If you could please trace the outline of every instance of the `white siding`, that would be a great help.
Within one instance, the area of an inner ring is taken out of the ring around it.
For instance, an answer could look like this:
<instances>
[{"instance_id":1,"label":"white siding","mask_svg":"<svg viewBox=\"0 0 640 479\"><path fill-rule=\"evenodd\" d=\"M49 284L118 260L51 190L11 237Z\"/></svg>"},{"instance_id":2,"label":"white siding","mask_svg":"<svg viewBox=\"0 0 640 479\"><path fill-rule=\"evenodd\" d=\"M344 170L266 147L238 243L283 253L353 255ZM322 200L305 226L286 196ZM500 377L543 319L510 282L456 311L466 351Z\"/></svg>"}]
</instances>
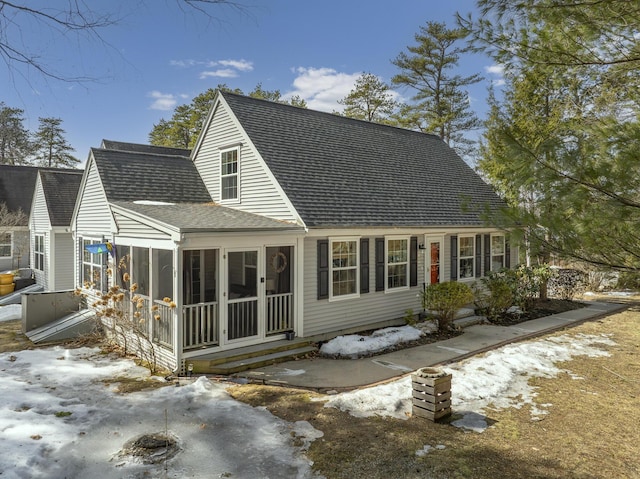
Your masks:
<instances>
[{"instance_id":1,"label":"white siding","mask_svg":"<svg viewBox=\"0 0 640 479\"><path fill-rule=\"evenodd\" d=\"M50 278L51 284L51 290L58 290L74 289L76 286L74 278L75 263L74 258L74 241L71 233L64 233L60 232L55 234L52 242L54 247L46 252L50 253L50 263L51 268Z\"/></svg>"},{"instance_id":2,"label":"white siding","mask_svg":"<svg viewBox=\"0 0 640 479\"><path fill-rule=\"evenodd\" d=\"M171 239L170 235L149 226L117 213L114 215L118 230L118 235L120 236L150 239L165 239L169 240Z\"/></svg>"},{"instance_id":3,"label":"white siding","mask_svg":"<svg viewBox=\"0 0 640 479\"><path fill-rule=\"evenodd\" d=\"M214 113L194 162L213 200L230 207L286 221L296 221L297 217L286 197L244 133L227 110L224 104L219 104ZM240 201L236 203L220 202L220 149L229 147L241 144L240 151L239 191L240 195Z\"/></svg>"},{"instance_id":4,"label":"white siding","mask_svg":"<svg viewBox=\"0 0 640 479\"><path fill-rule=\"evenodd\" d=\"M331 301L327 299L317 300L317 238L306 238L304 248L305 253L304 264L304 332L305 336L309 336L356 328L366 329L371 325L382 322L402 319L408 309L412 309L415 313L419 312L421 306L418 294L421 290L424 276L424 268L420 265L422 258L420 252L418 258L418 286L404 290L387 293L375 291L375 237L369 237L370 251L369 261L370 275L370 293L361 293L359 298Z\"/></svg>"},{"instance_id":5,"label":"white siding","mask_svg":"<svg viewBox=\"0 0 640 479\"><path fill-rule=\"evenodd\" d=\"M85 235L110 234L112 219L110 210L100 180L97 170L94 163L90 162L86 176L86 182L82 191L78 210L74 227L78 235Z\"/></svg>"},{"instance_id":6,"label":"white siding","mask_svg":"<svg viewBox=\"0 0 640 479\"><path fill-rule=\"evenodd\" d=\"M30 218L30 263L37 284L43 287L44 291L51 291L50 282L51 260L53 252L50 246L50 240L51 224L45 197L41 182L38 175L35 189ZM36 235L44 235L44 270L37 270L34 268L35 262L35 254L34 252Z\"/></svg>"}]
</instances>

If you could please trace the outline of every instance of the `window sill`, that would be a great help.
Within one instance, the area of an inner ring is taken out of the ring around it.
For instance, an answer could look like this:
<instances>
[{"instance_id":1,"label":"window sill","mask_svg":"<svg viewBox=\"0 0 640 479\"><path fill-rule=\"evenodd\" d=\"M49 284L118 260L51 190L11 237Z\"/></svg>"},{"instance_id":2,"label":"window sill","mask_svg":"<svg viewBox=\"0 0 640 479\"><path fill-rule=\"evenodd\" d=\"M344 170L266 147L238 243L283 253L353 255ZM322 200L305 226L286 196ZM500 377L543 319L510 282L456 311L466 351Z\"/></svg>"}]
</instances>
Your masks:
<instances>
[{"instance_id":1,"label":"window sill","mask_svg":"<svg viewBox=\"0 0 640 479\"><path fill-rule=\"evenodd\" d=\"M329 302L338 302L353 299L359 298L361 294L349 294L351 295L334 296L330 296L328 299Z\"/></svg>"},{"instance_id":2,"label":"window sill","mask_svg":"<svg viewBox=\"0 0 640 479\"><path fill-rule=\"evenodd\" d=\"M399 287L387 289L384 290L385 294L391 294L402 291L406 291L410 290L410 287L409 286L405 286L403 287Z\"/></svg>"}]
</instances>

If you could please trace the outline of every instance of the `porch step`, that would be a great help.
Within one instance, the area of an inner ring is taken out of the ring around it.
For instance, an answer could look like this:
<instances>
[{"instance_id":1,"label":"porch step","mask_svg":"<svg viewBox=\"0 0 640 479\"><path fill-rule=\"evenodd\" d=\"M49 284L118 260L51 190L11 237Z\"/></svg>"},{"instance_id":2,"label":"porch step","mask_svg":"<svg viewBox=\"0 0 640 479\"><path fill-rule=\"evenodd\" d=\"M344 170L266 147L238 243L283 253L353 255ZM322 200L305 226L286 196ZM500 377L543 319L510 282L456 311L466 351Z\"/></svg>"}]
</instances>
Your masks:
<instances>
[{"instance_id":1,"label":"porch step","mask_svg":"<svg viewBox=\"0 0 640 479\"><path fill-rule=\"evenodd\" d=\"M251 351L220 357L207 359L203 358L191 358L185 360L185 367L191 364L193 368L193 373L214 374L228 375L239 372L271 365L280 362L289 361L316 352L318 349L313 343L307 342L288 342L268 349L263 349Z\"/></svg>"}]
</instances>

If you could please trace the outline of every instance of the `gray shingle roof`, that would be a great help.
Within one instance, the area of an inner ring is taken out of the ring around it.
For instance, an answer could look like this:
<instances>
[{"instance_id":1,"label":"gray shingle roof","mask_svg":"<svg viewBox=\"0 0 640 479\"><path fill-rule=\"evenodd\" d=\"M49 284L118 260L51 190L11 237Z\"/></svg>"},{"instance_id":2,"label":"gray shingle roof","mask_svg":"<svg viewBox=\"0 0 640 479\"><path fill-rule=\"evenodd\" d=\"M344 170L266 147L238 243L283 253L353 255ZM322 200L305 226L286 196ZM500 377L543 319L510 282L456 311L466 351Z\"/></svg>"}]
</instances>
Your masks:
<instances>
[{"instance_id":1,"label":"gray shingle roof","mask_svg":"<svg viewBox=\"0 0 640 479\"><path fill-rule=\"evenodd\" d=\"M22 166L0 165L0 203L6 203L10 211L15 211L22 210L26 216L23 226L27 226L30 213L31 207L38 171L77 171L82 173L82 171L78 170L47 168L42 168L30 166Z\"/></svg>"},{"instance_id":2,"label":"gray shingle roof","mask_svg":"<svg viewBox=\"0 0 640 479\"><path fill-rule=\"evenodd\" d=\"M102 142L101 148L108 149L144 153L163 155L182 156L189 157L192 150L186 149L151 145L132 143L103 139Z\"/></svg>"},{"instance_id":3,"label":"gray shingle roof","mask_svg":"<svg viewBox=\"0 0 640 479\"><path fill-rule=\"evenodd\" d=\"M41 170L40 175L44 194L52 226L70 226L71 220L83 174L83 170L72 171L66 170L62 171L46 170Z\"/></svg>"},{"instance_id":4,"label":"gray shingle roof","mask_svg":"<svg viewBox=\"0 0 640 479\"><path fill-rule=\"evenodd\" d=\"M195 202L202 203L212 201L210 196L192 161L186 157L154 154L96 148L92 148L91 151L109 202L145 200L178 203Z\"/></svg>"},{"instance_id":5,"label":"gray shingle roof","mask_svg":"<svg viewBox=\"0 0 640 479\"><path fill-rule=\"evenodd\" d=\"M170 226L174 229L181 232L206 231L234 231L269 230L273 231L292 230L304 230L301 226L230 208L224 207L214 203L206 203L156 204L146 204L118 201L115 205L143 216Z\"/></svg>"},{"instance_id":6,"label":"gray shingle roof","mask_svg":"<svg viewBox=\"0 0 640 479\"><path fill-rule=\"evenodd\" d=\"M347 118L224 92L222 95L307 225L317 227L378 226L483 225L482 212L504 207L504 203L494 192L455 152L436 136Z\"/></svg>"}]
</instances>

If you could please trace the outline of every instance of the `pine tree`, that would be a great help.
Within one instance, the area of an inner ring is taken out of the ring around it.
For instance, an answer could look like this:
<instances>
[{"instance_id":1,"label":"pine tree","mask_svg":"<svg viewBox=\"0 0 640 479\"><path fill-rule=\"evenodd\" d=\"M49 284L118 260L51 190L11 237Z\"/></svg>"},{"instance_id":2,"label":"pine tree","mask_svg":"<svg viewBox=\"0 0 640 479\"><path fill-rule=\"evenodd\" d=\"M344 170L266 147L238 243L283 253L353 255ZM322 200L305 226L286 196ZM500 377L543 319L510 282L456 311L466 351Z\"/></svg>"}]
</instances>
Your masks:
<instances>
[{"instance_id":1,"label":"pine tree","mask_svg":"<svg viewBox=\"0 0 640 479\"><path fill-rule=\"evenodd\" d=\"M356 81L355 86L348 95L338 102L345 106L342 114L347 117L380 123L391 123L391 117L397 107L397 103L394 98L389 86L382 81L379 77L371 73L363 73Z\"/></svg>"},{"instance_id":2,"label":"pine tree","mask_svg":"<svg viewBox=\"0 0 640 479\"><path fill-rule=\"evenodd\" d=\"M71 154L74 150L64 137L66 131L61 127L62 121L60 118L41 118L39 120L39 129L34 133L33 144L33 151L34 163L39 166L62 168L72 168L78 164L80 161Z\"/></svg>"},{"instance_id":3,"label":"pine tree","mask_svg":"<svg viewBox=\"0 0 640 479\"><path fill-rule=\"evenodd\" d=\"M415 35L416 45L407 47L408 53L402 52L392 62L401 71L391 79L393 84L411 88L415 93L410 104L403 105L397 118L400 124L410 128L418 128L423 132L434 133L464 156L472 152L474 141L467 137L468 132L480 128L482 124L470 107L468 95L464 88L482 80L478 74L466 76L453 73L457 66L461 55L468 51L468 46L459 46L466 36L465 29L448 29L444 23L428 22L426 26L420 27L420 33Z\"/></svg>"},{"instance_id":4,"label":"pine tree","mask_svg":"<svg viewBox=\"0 0 640 479\"><path fill-rule=\"evenodd\" d=\"M502 101L494 101L487 126L480 168L488 179L514 205L515 219L524 227L534 256L541 255L543 259L550 253L604 267L635 271L640 269L640 160L640 117L639 102L640 80L635 73L640 65L640 39L630 34L640 20L640 6L635 2L583 2L579 4L564 4L549 0L518 2L522 8L513 11L509 3L494 0L481 2L485 7L483 20L465 25L472 30L477 47L484 48L506 67L504 96Z\"/></svg>"},{"instance_id":5,"label":"pine tree","mask_svg":"<svg viewBox=\"0 0 640 479\"><path fill-rule=\"evenodd\" d=\"M24 126L23 110L6 106L3 102L0 102L0 164L17 165L27 164L31 146L29 139L29 132Z\"/></svg>"}]
</instances>

